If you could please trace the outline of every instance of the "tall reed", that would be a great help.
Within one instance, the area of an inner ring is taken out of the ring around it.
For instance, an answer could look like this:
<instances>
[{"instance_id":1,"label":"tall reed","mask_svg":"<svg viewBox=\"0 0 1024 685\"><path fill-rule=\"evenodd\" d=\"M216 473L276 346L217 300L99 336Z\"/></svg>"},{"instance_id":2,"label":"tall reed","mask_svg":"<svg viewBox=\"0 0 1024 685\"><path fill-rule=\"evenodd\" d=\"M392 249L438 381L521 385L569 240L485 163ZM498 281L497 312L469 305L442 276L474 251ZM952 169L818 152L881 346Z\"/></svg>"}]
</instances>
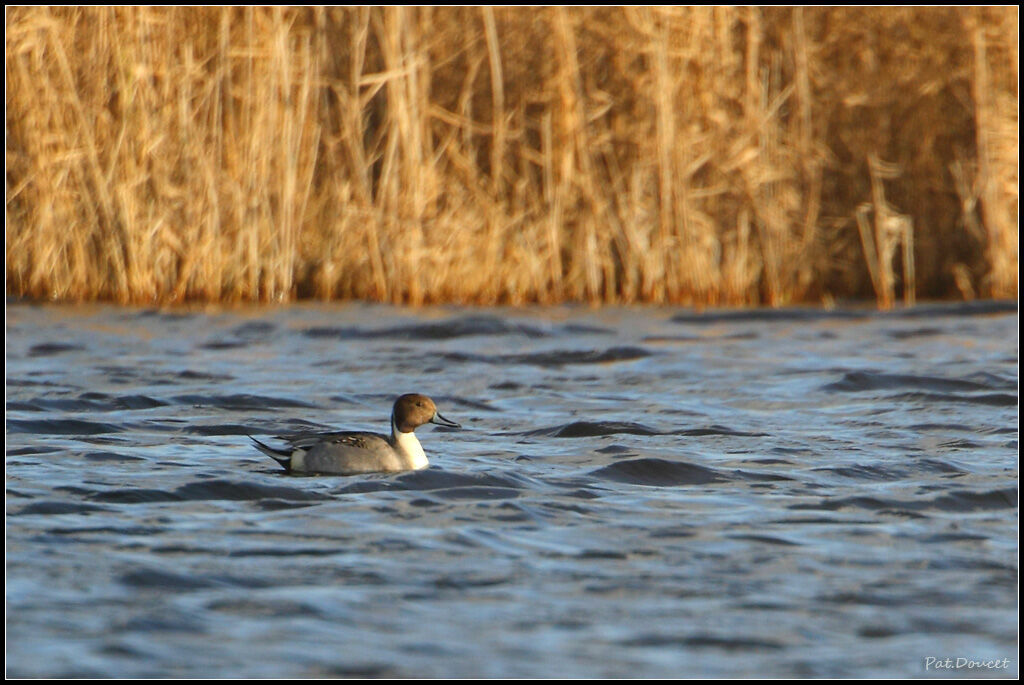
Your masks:
<instances>
[{"instance_id":1,"label":"tall reed","mask_svg":"<svg viewBox=\"0 0 1024 685\"><path fill-rule=\"evenodd\" d=\"M355 298L408 303L641 302L770 305L876 295L884 306L898 297L1015 297L1017 285L1017 14L1015 8L487 7L206 8L202 7L17 7L6 12L7 152L7 294L61 300L103 299L121 302L240 301ZM910 260L867 250L857 209L878 199L880 182L889 211L911 221ZM880 181L868 161L896 170Z\"/></svg>"}]
</instances>

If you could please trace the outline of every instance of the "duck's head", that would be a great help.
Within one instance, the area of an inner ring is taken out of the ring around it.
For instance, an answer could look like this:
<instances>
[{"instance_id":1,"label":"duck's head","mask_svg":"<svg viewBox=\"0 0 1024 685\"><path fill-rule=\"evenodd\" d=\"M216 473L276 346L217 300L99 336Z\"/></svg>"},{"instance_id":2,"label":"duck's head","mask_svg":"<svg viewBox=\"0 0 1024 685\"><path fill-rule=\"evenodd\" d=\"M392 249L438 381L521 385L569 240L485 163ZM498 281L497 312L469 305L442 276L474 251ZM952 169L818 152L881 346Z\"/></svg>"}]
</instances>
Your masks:
<instances>
[{"instance_id":1,"label":"duck's head","mask_svg":"<svg viewBox=\"0 0 1024 685\"><path fill-rule=\"evenodd\" d=\"M406 394L399 397L394 404L392 418L393 424L398 431L405 433L412 432L418 427L427 423L432 423L448 427L461 428L459 424L445 418L438 413L434 402L427 396L420 394Z\"/></svg>"}]
</instances>

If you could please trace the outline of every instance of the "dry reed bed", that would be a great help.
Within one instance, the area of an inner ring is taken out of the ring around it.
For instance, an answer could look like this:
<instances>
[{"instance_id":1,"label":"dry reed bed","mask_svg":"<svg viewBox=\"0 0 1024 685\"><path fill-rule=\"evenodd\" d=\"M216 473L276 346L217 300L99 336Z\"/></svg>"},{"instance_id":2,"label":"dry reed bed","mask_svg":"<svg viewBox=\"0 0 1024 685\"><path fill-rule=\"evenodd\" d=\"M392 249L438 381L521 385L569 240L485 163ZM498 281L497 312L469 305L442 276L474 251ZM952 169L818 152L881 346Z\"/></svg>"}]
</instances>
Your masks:
<instances>
[{"instance_id":1,"label":"dry reed bed","mask_svg":"<svg viewBox=\"0 0 1024 685\"><path fill-rule=\"evenodd\" d=\"M1017 297L1017 8L373 8L22 7L6 9L7 153L7 294L63 300L100 299L128 302L288 300L305 297L490 304L557 301L770 304L875 295L882 306L914 297Z\"/></svg>"}]
</instances>

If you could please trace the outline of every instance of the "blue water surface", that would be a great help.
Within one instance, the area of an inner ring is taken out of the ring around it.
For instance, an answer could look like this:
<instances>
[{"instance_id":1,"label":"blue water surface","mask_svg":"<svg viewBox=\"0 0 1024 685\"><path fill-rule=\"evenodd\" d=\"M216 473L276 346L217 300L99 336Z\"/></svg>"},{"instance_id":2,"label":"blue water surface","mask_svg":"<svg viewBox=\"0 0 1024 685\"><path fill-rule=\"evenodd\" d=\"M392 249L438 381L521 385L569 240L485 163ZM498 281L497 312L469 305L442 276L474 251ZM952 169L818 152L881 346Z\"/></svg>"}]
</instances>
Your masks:
<instances>
[{"instance_id":1,"label":"blue water surface","mask_svg":"<svg viewBox=\"0 0 1024 685\"><path fill-rule=\"evenodd\" d=\"M6 673L12 677L641 677L1016 677L1018 629L1018 318L1016 302L932 305L884 314L869 309L716 311L652 308L407 309L359 304L257 309L164 310L8 304L6 363ZM417 433L432 463L424 472L349 477L288 475L248 442L298 430L387 430L391 402L405 391L427 393L463 430L424 427Z\"/></svg>"}]
</instances>

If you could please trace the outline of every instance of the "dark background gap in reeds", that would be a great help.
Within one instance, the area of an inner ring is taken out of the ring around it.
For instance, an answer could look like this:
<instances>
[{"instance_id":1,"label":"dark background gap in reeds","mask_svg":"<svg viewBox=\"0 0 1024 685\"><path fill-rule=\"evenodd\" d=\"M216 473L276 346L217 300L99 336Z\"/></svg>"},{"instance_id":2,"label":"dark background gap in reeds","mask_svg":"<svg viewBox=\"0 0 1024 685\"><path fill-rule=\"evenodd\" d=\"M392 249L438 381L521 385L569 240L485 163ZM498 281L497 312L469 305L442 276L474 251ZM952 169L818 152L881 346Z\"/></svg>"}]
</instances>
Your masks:
<instances>
[{"instance_id":1,"label":"dark background gap in reeds","mask_svg":"<svg viewBox=\"0 0 1024 685\"><path fill-rule=\"evenodd\" d=\"M1018 8L748 8L744 7L470 8L15 7L6 9L6 251L8 296L128 302L229 301L355 298L396 302L510 303L576 301L772 305L869 296L884 306L914 298L1016 297L1018 261Z\"/></svg>"}]
</instances>

